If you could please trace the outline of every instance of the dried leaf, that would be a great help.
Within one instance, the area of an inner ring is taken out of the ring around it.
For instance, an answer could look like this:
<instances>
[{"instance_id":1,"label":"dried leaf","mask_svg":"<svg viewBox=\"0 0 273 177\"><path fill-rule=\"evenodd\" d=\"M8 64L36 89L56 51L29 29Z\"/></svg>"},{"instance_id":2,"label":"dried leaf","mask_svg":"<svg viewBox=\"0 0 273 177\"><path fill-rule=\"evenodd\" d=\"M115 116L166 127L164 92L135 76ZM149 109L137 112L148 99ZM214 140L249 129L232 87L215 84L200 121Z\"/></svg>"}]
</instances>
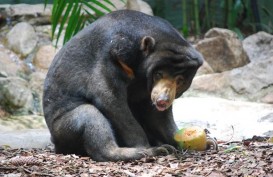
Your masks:
<instances>
[{"instance_id":1,"label":"dried leaf","mask_svg":"<svg viewBox=\"0 0 273 177\"><path fill-rule=\"evenodd\" d=\"M238 149L227 152L225 151L231 146L222 145L217 153L211 153L210 151L202 152L189 151L177 153L176 156L172 155L159 157L147 157L142 159L129 162L97 162L93 161L88 157L80 157L73 155L67 155L55 154L51 149L0 149L0 174L20 174L20 176L82 176L80 177L90 176L94 177L113 176L125 177L130 176L155 176L159 177L182 176L190 176L194 177L201 176L220 177L225 176L273 176L273 149L269 143L261 142L251 142L251 146L243 146L243 142L233 142L234 146ZM32 157L42 163L44 165L39 165L35 164L29 165L35 161L25 159ZM23 164L18 168L19 165L13 165L16 164Z\"/></svg>"}]
</instances>

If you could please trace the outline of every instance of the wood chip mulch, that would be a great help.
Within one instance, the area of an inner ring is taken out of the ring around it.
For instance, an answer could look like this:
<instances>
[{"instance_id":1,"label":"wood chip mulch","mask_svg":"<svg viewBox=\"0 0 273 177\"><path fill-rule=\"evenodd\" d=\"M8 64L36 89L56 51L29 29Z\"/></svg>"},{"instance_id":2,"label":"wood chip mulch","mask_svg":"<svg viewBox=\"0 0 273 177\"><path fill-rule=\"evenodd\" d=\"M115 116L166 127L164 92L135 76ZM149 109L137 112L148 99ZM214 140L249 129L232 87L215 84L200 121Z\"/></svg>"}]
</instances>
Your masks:
<instances>
[{"instance_id":1,"label":"wood chip mulch","mask_svg":"<svg viewBox=\"0 0 273 177\"><path fill-rule=\"evenodd\" d=\"M162 157L147 157L139 160L128 162L96 162L87 157L81 157L74 155L65 155L55 154L51 148L43 149L13 149L6 147L0 147L0 177L22 177L29 176L34 177L47 176L58 177L56 176L72 177L76 176L83 177L87 177L91 176L98 177L158 177L185 176L198 177L202 176L215 177L233 176L252 177L273 177L273 144L265 141L261 142L250 140L251 141L223 143L219 145L219 151L212 151L200 152L188 151L180 152L175 155L170 155Z\"/></svg>"}]
</instances>

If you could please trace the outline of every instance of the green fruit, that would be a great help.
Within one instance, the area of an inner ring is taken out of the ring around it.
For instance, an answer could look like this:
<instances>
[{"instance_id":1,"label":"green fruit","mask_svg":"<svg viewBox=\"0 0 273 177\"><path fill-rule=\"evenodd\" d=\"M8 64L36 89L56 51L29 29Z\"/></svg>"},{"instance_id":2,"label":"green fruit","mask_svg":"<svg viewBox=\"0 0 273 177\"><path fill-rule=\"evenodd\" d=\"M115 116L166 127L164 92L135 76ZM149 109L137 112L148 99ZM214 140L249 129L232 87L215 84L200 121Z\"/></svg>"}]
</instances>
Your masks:
<instances>
[{"instance_id":1,"label":"green fruit","mask_svg":"<svg viewBox=\"0 0 273 177\"><path fill-rule=\"evenodd\" d=\"M178 131L177 132L174 137L174 138L179 144L180 148L185 149L193 150L202 151L206 150L207 144L207 140L205 130L197 126L194 126L190 127L184 128Z\"/></svg>"}]
</instances>

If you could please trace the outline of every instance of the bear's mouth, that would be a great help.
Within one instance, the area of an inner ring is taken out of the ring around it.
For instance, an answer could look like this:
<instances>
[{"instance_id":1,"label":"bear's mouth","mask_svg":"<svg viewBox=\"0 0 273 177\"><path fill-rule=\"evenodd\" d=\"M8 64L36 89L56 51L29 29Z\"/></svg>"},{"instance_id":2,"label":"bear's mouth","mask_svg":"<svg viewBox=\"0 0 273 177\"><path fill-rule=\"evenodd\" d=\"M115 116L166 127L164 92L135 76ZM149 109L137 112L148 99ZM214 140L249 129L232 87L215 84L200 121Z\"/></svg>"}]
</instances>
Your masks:
<instances>
[{"instance_id":1,"label":"bear's mouth","mask_svg":"<svg viewBox=\"0 0 273 177\"><path fill-rule=\"evenodd\" d=\"M156 107L158 111L165 111L169 106L169 102L167 101L161 100L157 100L155 104Z\"/></svg>"}]
</instances>

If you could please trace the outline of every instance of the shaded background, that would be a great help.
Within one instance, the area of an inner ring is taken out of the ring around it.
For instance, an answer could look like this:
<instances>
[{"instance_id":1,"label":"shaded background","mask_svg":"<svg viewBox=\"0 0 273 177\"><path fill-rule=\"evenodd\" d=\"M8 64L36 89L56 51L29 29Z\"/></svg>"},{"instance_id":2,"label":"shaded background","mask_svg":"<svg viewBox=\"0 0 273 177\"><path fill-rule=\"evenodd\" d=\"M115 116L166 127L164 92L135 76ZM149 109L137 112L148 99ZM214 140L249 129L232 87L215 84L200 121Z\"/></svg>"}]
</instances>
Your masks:
<instances>
[{"instance_id":1,"label":"shaded background","mask_svg":"<svg viewBox=\"0 0 273 177\"><path fill-rule=\"evenodd\" d=\"M241 39L250 34L260 31L264 31L273 34L273 1L265 0L145 0L153 8L154 15L162 17L166 19L170 22L186 36L191 35L195 35L200 36L211 28L214 27L228 28L236 32ZM15 4L20 3L33 4L44 3L44 0L1 0L0 4ZM48 0L49 4L54 0Z\"/></svg>"}]
</instances>

